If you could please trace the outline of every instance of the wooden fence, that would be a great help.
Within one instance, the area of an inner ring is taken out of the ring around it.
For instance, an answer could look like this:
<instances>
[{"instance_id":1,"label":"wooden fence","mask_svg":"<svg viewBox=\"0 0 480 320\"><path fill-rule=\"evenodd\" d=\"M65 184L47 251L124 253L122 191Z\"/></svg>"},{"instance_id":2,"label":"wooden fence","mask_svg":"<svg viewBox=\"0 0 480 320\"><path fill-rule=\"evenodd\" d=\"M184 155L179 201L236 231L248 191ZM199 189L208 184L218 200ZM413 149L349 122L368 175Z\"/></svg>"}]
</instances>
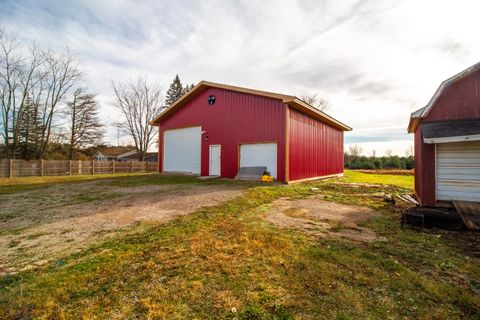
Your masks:
<instances>
[{"instance_id":1,"label":"wooden fence","mask_svg":"<svg viewBox=\"0 0 480 320\"><path fill-rule=\"evenodd\" d=\"M124 173L137 173L158 172L158 162L122 161L110 161L106 162L96 161L74 160L9 160L5 160L0 160L0 178L26 177L33 176L54 176L77 175L107 174Z\"/></svg>"}]
</instances>

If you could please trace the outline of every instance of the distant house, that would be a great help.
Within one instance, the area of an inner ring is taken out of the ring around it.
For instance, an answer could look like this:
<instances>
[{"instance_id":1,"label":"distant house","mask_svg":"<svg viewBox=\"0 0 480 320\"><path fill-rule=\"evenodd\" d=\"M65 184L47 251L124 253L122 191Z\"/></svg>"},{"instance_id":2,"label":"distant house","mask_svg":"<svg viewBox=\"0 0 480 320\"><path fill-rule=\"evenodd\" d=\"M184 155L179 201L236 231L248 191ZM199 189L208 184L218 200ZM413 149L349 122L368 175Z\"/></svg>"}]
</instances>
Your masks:
<instances>
[{"instance_id":1,"label":"distant house","mask_svg":"<svg viewBox=\"0 0 480 320\"><path fill-rule=\"evenodd\" d=\"M138 159L137 152L134 150L126 151L112 150L106 149L104 150L100 150L98 151L92 156L93 160L98 161L104 162L105 161L133 161L132 159L124 160L128 157L133 156L137 159Z\"/></svg>"},{"instance_id":2,"label":"distant house","mask_svg":"<svg viewBox=\"0 0 480 320\"><path fill-rule=\"evenodd\" d=\"M147 152L144 161L147 162L157 162L158 160L158 152ZM121 155L121 157L116 161L138 161L138 156L136 152L135 153L128 155L125 156Z\"/></svg>"},{"instance_id":3,"label":"distant house","mask_svg":"<svg viewBox=\"0 0 480 320\"><path fill-rule=\"evenodd\" d=\"M415 144L415 193L420 203L425 206L446 206L459 201L480 202L480 80L480 63L471 67L442 82L437 90L427 105L411 114L408 132L415 134L414 140Z\"/></svg>"},{"instance_id":4,"label":"distant house","mask_svg":"<svg viewBox=\"0 0 480 320\"><path fill-rule=\"evenodd\" d=\"M158 162L158 152L148 152L146 155L145 160L143 161L150 162Z\"/></svg>"}]
</instances>

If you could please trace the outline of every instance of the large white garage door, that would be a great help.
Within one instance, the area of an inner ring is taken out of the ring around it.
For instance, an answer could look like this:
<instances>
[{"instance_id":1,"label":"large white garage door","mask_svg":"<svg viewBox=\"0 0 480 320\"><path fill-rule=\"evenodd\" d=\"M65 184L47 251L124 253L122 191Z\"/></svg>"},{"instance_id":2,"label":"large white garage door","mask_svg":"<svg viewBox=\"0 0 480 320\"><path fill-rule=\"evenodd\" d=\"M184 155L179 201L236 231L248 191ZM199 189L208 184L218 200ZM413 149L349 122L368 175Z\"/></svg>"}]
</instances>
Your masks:
<instances>
[{"instance_id":1,"label":"large white garage door","mask_svg":"<svg viewBox=\"0 0 480 320\"><path fill-rule=\"evenodd\" d=\"M163 170L166 172L188 172L200 174L201 160L201 127L190 127L190 128L167 130L164 133L164 165Z\"/></svg>"},{"instance_id":2,"label":"large white garage door","mask_svg":"<svg viewBox=\"0 0 480 320\"><path fill-rule=\"evenodd\" d=\"M450 201L454 200L473 201L480 202L480 141L472 142L444 143L436 145L436 161L437 165L436 182L436 194L437 200L445 200Z\"/></svg>"},{"instance_id":3,"label":"large white garage door","mask_svg":"<svg viewBox=\"0 0 480 320\"><path fill-rule=\"evenodd\" d=\"M275 178L277 178L277 143L259 143L257 144L244 144L240 145L240 167L266 166L269 173Z\"/></svg>"}]
</instances>

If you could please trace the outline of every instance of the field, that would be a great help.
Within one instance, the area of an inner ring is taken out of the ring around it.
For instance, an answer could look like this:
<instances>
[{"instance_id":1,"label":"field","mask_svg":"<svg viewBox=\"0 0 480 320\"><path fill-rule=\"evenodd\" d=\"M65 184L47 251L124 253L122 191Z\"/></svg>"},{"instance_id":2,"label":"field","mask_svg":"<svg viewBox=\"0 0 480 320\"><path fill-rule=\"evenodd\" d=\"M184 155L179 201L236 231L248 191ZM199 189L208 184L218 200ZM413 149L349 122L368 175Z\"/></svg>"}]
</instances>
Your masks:
<instances>
[{"instance_id":1,"label":"field","mask_svg":"<svg viewBox=\"0 0 480 320\"><path fill-rule=\"evenodd\" d=\"M478 319L480 315L480 259L478 234L435 230L420 232L399 228L399 214L393 204L383 201L383 194L411 193L413 185L413 176L363 173L347 171L345 178L291 185L240 183L229 180L201 180L191 177L148 175L119 176L83 181L72 178L60 181L50 178L41 181L19 180L14 182L0 181L0 318L78 319L131 319L198 318L249 319Z\"/></svg>"}]
</instances>

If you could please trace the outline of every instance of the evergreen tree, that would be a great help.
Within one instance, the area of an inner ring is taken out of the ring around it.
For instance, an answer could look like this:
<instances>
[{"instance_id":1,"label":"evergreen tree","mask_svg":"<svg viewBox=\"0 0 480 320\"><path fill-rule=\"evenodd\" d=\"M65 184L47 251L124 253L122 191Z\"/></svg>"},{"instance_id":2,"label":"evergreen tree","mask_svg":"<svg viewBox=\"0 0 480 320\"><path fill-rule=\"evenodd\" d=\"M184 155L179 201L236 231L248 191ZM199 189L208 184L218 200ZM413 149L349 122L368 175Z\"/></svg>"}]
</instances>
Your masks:
<instances>
[{"instance_id":1,"label":"evergreen tree","mask_svg":"<svg viewBox=\"0 0 480 320\"><path fill-rule=\"evenodd\" d=\"M179 74L177 74L174 79L172 83L171 83L166 95L166 99L165 102L167 105L171 105L181 97L185 92L182 84L178 75Z\"/></svg>"},{"instance_id":2,"label":"evergreen tree","mask_svg":"<svg viewBox=\"0 0 480 320\"><path fill-rule=\"evenodd\" d=\"M194 85L194 84L187 85L189 84L187 84L183 89L183 95L187 93L192 89L193 89Z\"/></svg>"},{"instance_id":3,"label":"evergreen tree","mask_svg":"<svg viewBox=\"0 0 480 320\"><path fill-rule=\"evenodd\" d=\"M39 135L41 135L42 130L42 126L39 111L39 105L33 101L28 95L24 103L24 113L20 124L18 137L19 141L18 156L22 159L30 160L37 157L37 149L39 141Z\"/></svg>"}]
</instances>

